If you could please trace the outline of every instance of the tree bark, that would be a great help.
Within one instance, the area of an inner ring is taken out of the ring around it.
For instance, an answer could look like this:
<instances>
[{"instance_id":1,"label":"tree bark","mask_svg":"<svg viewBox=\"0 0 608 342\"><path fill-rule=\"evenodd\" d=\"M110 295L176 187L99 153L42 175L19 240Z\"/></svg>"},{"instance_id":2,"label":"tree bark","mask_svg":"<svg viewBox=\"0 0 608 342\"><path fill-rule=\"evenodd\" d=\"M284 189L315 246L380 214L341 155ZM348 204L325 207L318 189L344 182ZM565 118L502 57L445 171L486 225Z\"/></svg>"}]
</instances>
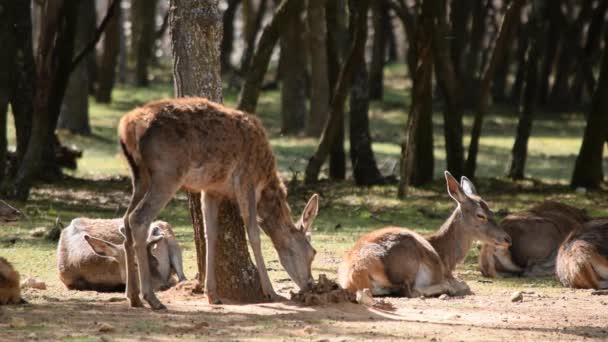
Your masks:
<instances>
[{"instance_id":1,"label":"tree bark","mask_svg":"<svg viewBox=\"0 0 608 342\"><path fill-rule=\"evenodd\" d=\"M234 34L235 18L238 7L242 0L227 0L227 7L224 11L223 16L223 33L221 45L221 59L222 71L225 72L233 69L231 59L232 54L234 45Z\"/></svg>"},{"instance_id":2,"label":"tree bark","mask_svg":"<svg viewBox=\"0 0 608 342\"><path fill-rule=\"evenodd\" d=\"M343 117L345 101L351 85L356 65L355 51L357 51L364 48L366 37L364 30L367 24L365 15L369 6L369 0L362 0L357 3L349 2L350 8L352 27L354 31L352 35L352 43L347 57L341 69L333 92L328 120L326 124L318 146L314 154L309 160L305 173L305 184L317 183L321 167L331 152L332 144L339 138L340 130L343 132L344 124ZM328 10L328 20L332 11Z\"/></svg>"},{"instance_id":3,"label":"tree bark","mask_svg":"<svg viewBox=\"0 0 608 342\"><path fill-rule=\"evenodd\" d=\"M516 27L519 22L519 18L522 8L526 0L513 0L506 12L499 32L493 46L490 60L482 76L477 102L476 110L471 135L471 140L465 165L465 175L470 178L474 178L480 137L483 123L483 119L488 108L490 91L495 68L508 47Z\"/></svg>"},{"instance_id":4,"label":"tree bark","mask_svg":"<svg viewBox=\"0 0 608 342\"><path fill-rule=\"evenodd\" d=\"M307 135L317 137L322 133L323 127L327 119L327 113L329 108L330 94L330 87L328 73L328 62L326 44L326 24L325 8L326 0L309 0L307 17L308 21L309 40L311 75L310 90L311 88L310 105L310 110L306 130Z\"/></svg>"},{"instance_id":5,"label":"tree bark","mask_svg":"<svg viewBox=\"0 0 608 342\"><path fill-rule=\"evenodd\" d=\"M511 161L507 176L515 180L519 180L524 179L527 156L528 143L532 128L535 106L539 89L538 81L539 73L539 62L541 59L541 52L544 48L546 31L542 13L535 13L543 8L533 8L533 12L530 24L531 28L530 32L532 38L526 60L526 77L524 93L523 104L518 122L515 139L512 151Z\"/></svg>"},{"instance_id":6,"label":"tree bark","mask_svg":"<svg viewBox=\"0 0 608 342\"><path fill-rule=\"evenodd\" d=\"M105 31L103 45L103 51L99 71L98 84L96 96L96 101L100 103L110 103L116 76L120 49L120 37L122 29L121 22L122 12L120 3L118 3L117 7ZM108 7L112 1L121 1L119 0L108 0Z\"/></svg>"},{"instance_id":7,"label":"tree bark","mask_svg":"<svg viewBox=\"0 0 608 342\"><path fill-rule=\"evenodd\" d=\"M260 89L270 61L272 53L280 35L280 30L288 21L297 10L299 5L299 0L282 0L275 13L270 23L264 28L254 55L252 58L247 74L239 95L238 107L247 112L254 113L256 109L259 96Z\"/></svg>"},{"instance_id":8,"label":"tree bark","mask_svg":"<svg viewBox=\"0 0 608 342\"><path fill-rule=\"evenodd\" d=\"M222 31L222 20L217 1L187 0L171 0L171 24L172 46L174 57L174 81L176 96L197 96L206 97L217 102L222 102L222 92L220 46ZM224 200L220 205L218 220L220 229L217 245L217 274L218 293L221 297L240 302L258 302L264 299L257 271L249 256L243 223L237 206L229 200ZM189 205L194 228L199 273L198 280L201 285L207 271L204 267L206 251L204 243L204 228L201 211L200 194L188 193ZM191 44L193 40L199 44Z\"/></svg>"},{"instance_id":9,"label":"tree bark","mask_svg":"<svg viewBox=\"0 0 608 342\"><path fill-rule=\"evenodd\" d=\"M71 73L61 107L59 118L57 124L57 128L65 129L75 134L89 135L91 132L89 121L89 110L88 99L90 83L89 62L91 58L95 58L95 54L89 54L83 62L79 63ZM96 25L96 9L94 0L82 0L78 6L77 28L74 45L74 51L79 52L83 50L94 36Z\"/></svg>"},{"instance_id":10,"label":"tree bark","mask_svg":"<svg viewBox=\"0 0 608 342\"><path fill-rule=\"evenodd\" d=\"M305 127L307 107L307 96L306 92L307 78L307 58L304 31L305 26L301 16L304 11L304 1L300 1L297 9L282 31L280 41L280 64L282 72L281 75L281 112L282 116L281 125L281 133L286 134L297 134Z\"/></svg>"},{"instance_id":11,"label":"tree bark","mask_svg":"<svg viewBox=\"0 0 608 342\"><path fill-rule=\"evenodd\" d=\"M388 37L386 33L385 24L389 15L387 1L373 1L371 5L372 11L373 34L372 49L372 54L369 69L369 82L370 100L381 100L383 97L383 93L384 79L383 74L386 57L386 50L388 41Z\"/></svg>"},{"instance_id":12,"label":"tree bark","mask_svg":"<svg viewBox=\"0 0 608 342\"><path fill-rule=\"evenodd\" d=\"M356 66L357 70L354 75L350 92L350 129L349 133L350 143L350 155L354 179L356 184L366 186L384 183L384 179L378 169L372 147L372 141L369 126L369 103L371 95L365 58L365 47L362 43L359 50L353 52L356 60L353 62Z\"/></svg>"},{"instance_id":13,"label":"tree bark","mask_svg":"<svg viewBox=\"0 0 608 342\"><path fill-rule=\"evenodd\" d=\"M594 93L591 108L587 119L587 123L580 151L576 161L571 183L571 187L598 188L603 179L602 158L603 154L604 144L608 135L608 50L603 52L602 64L598 84ZM604 32L604 43L608 45L608 33Z\"/></svg>"},{"instance_id":14,"label":"tree bark","mask_svg":"<svg viewBox=\"0 0 608 342\"><path fill-rule=\"evenodd\" d=\"M137 85L145 87L149 85L149 75L148 69L154 52L155 36L155 27L157 0L133 0L131 9L132 21L132 54L135 60L135 76Z\"/></svg>"},{"instance_id":15,"label":"tree bark","mask_svg":"<svg viewBox=\"0 0 608 342\"><path fill-rule=\"evenodd\" d=\"M417 143L420 136L420 119L430 107L430 98L432 95L432 79L433 57L432 51L434 22L435 20L434 13L437 13L440 3L438 0L424 0L422 4L422 11L416 27L415 44L417 50L416 54L418 58L416 71L414 75L413 80L411 103L402 146L400 166L400 178L397 195L399 199L408 196L416 158L417 148Z\"/></svg>"}]
</instances>

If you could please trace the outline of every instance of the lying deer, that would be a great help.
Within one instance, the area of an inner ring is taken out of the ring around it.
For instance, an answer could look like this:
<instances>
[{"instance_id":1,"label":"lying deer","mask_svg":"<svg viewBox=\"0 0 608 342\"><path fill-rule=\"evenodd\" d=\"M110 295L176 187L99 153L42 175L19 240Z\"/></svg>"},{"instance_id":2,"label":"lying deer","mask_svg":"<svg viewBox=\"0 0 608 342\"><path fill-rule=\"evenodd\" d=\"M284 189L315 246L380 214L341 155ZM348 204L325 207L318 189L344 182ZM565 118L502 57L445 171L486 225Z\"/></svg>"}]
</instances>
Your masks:
<instances>
[{"instance_id":1,"label":"lying deer","mask_svg":"<svg viewBox=\"0 0 608 342\"><path fill-rule=\"evenodd\" d=\"M215 271L216 244L218 233L218 206L224 197L238 204L259 273L264 294L274 300L281 298L274 291L267 272L261 250L258 221L278 252L279 260L293 281L303 290L312 286L311 264L316 253L309 241L307 234L318 209L318 197L314 194L297 224L293 223L288 203L286 190L277 173L276 162L263 126L256 117L201 98L163 99L149 103L126 114L119 123L118 133L123 152L131 168L133 193L124 221L127 238L124 245L127 259L127 295L131 306L141 306L139 285L144 298L153 309L161 309L165 306L158 300L149 284L149 259L145 249L146 228L180 188L195 192L201 191L207 252L205 290L209 303L222 303L217 295ZM139 284L136 279L135 257L139 268Z\"/></svg>"},{"instance_id":2,"label":"lying deer","mask_svg":"<svg viewBox=\"0 0 608 342\"><path fill-rule=\"evenodd\" d=\"M583 288L604 289L608 288L608 220L605 219L601 220L595 220L588 223L582 228L572 232L560 246L557 258L556 267L556 273L561 282L564 286L576 288Z\"/></svg>"},{"instance_id":3,"label":"lying deer","mask_svg":"<svg viewBox=\"0 0 608 342\"><path fill-rule=\"evenodd\" d=\"M27 303L21 298L20 291L20 279L19 274L8 261L4 258L0 257L0 305L11 304L20 304Z\"/></svg>"},{"instance_id":4,"label":"lying deer","mask_svg":"<svg viewBox=\"0 0 608 342\"><path fill-rule=\"evenodd\" d=\"M22 216L22 213L18 210L14 208L7 203L1 200L0 201L0 222L5 223L18 221Z\"/></svg>"},{"instance_id":5,"label":"lying deer","mask_svg":"<svg viewBox=\"0 0 608 342\"><path fill-rule=\"evenodd\" d=\"M447 170L445 174L448 194L457 202L457 208L437 232L425 238L415 232L405 228L389 227L374 231L361 237L347 254L339 270L339 281L342 287L350 292L370 288L374 295L396 295L412 297L421 295L434 296L445 293L456 295L470 293L467 285L454 279L452 273L458 263L463 261L474 240L480 240L498 246L508 246L511 242L510 238L495 222L493 212L478 194L473 185L466 177L462 177L461 185Z\"/></svg>"},{"instance_id":6,"label":"lying deer","mask_svg":"<svg viewBox=\"0 0 608 342\"><path fill-rule=\"evenodd\" d=\"M585 224L589 219L584 210L560 203L551 201L546 201L526 211L510 215L501 221L500 226L511 236L512 242L510 248L499 248L490 244L483 244L479 257L479 265L481 273L487 277L495 277L499 274L506 275L522 275L530 277L553 275L555 271L556 256L560 245L570 232Z\"/></svg>"},{"instance_id":7,"label":"lying deer","mask_svg":"<svg viewBox=\"0 0 608 342\"><path fill-rule=\"evenodd\" d=\"M62 231L58 245L58 266L60 279L70 290L119 291L124 290L126 281L125 253L122 246L124 239L123 219L100 219L78 218L72 220L71 224ZM145 242L147 256L150 261L149 268L151 276L150 281L151 287L156 290L168 288L176 284L173 274L177 275L179 281L186 280L182 266L182 256L180 248L170 225L163 221L157 221L152 223L147 231L147 238Z\"/></svg>"}]
</instances>

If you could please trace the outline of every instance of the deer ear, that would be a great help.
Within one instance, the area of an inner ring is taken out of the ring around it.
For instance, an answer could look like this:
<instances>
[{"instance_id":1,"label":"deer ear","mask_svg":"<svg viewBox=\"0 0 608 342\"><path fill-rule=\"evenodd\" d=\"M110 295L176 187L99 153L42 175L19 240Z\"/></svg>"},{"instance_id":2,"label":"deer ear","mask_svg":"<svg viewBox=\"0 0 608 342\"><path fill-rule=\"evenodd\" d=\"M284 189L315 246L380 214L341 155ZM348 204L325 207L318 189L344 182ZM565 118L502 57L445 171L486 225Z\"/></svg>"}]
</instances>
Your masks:
<instances>
[{"instance_id":1,"label":"deer ear","mask_svg":"<svg viewBox=\"0 0 608 342\"><path fill-rule=\"evenodd\" d=\"M466 196L463 191L458 182L449 172L450 171L445 171L445 176L447 184L447 191L450 196L451 197L455 200L460 203L464 201L466 197Z\"/></svg>"},{"instance_id":2,"label":"deer ear","mask_svg":"<svg viewBox=\"0 0 608 342\"><path fill-rule=\"evenodd\" d=\"M312 224L318 213L319 201L319 196L315 193L309 200L303 211L302 215L300 219L301 224L300 227L302 231L306 233L310 233L310 229L312 226Z\"/></svg>"},{"instance_id":3,"label":"deer ear","mask_svg":"<svg viewBox=\"0 0 608 342\"><path fill-rule=\"evenodd\" d=\"M478 196L477 190L473 184L466 176L462 176L461 179L461 187L464 191L464 193L468 196Z\"/></svg>"},{"instance_id":4,"label":"deer ear","mask_svg":"<svg viewBox=\"0 0 608 342\"><path fill-rule=\"evenodd\" d=\"M120 253L121 249L120 247L110 242L100 239L92 237L88 235L86 235L83 237L97 255L105 257L117 258Z\"/></svg>"},{"instance_id":5,"label":"deer ear","mask_svg":"<svg viewBox=\"0 0 608 342\"><path fill-rule=\"evenodd\" d=\"M164 238L164 234L158 226L155 225L150 228L149 233L147 240L147 244L150 245L155 243L163 239Z\"/></svg>"}]
</instances>

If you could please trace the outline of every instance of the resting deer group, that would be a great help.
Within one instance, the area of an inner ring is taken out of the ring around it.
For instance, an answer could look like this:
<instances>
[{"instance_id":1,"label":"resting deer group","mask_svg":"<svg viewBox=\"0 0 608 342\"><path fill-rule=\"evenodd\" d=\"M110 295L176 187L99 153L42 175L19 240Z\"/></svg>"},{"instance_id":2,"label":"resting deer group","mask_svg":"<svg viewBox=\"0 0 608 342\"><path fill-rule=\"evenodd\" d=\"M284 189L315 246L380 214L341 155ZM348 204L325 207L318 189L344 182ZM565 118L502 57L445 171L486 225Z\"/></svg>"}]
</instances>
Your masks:
<instances>
[{"instance_id":1,"label":"resting deer group","mask_svg":"<svg viewBox=\"0 0 608 342\"><path fill-rule=\"evenodd\" d=\"M372 232L361 237L346 255L339 271L339 281L341 286L348 291L353 292L367 288L371 289L374 295L396 294L403 296L433 296L445 293L452 295L466 294L470 291L467 285L454 279L452 273L458 263L462 262L474 240L480 240L497 246L506 247L511 243L510 237L496 224L493 213L485 202L478 194L474 186L465 176L460 184L446 170L447 192L456 201L457 207L437 232L425 238L415 232L405 228L389 227Z\"/></svg>"},{"instance_id":2,"label":"resting deer group","mask_svg":"<svg viewBox=\"0 0 608 342\"><path fill-rule=\"evenodd\" d=\"M318 196L313 196L306 207L298 225L293 223L286 197L286 190L277 173L276 162L263 126L256 117L201 98L184 98L154 101L127 113L120 121L118 131L121 147L131 169L133 192L124 220L126 238L124 244L127 269L126 293L131 306L141 306L140 293L153 309L161 309L165 306L158 300L150 284L149 259L146 246L147 228L176 192L181 188L201 193L207 249L205 291L210 303L220 303L215 278L215 259L218 230L218 207L223 198L235 201L238 205L246 230L265 295L272 299L279 299L272 286L265 265L261 250L258 218L261 227L270 238L279 256L279 260L291 278L302 289L308 289L313 283L311 265L316 252L310 243L307 234L318 209Z\"/></svg>"},{"instance_id":3,"label":"resting deer group","mask_svg":"<svg viewBox=\"0 0 608 342\"><path fill-rule=\"evenodd\" d=\"M61 233L57 249L59 277L68 289L75 290L114 291L121 291L125 289L126 277L125 253L122 246L124 239L123 219L100 219L76 218ZM182 266L182 257L181 250L174 235L171 225L163 221L155 221L149 227L146 240L147 254L150 261L151 287L156 290L166 289L176 284L174 273L180 282L186 280Z\"/></svg>"},{"instance_id":4,"label":"resting deer group","mask_svg":"<svg viewBox=\"0 0 608 342\"><path fill-rule=\"evenodd\" d=\"M521 275L529 277L546 276L555 274L555 265L558 249L570 232L580 229L590 219L584 210L553 201L546 201L525 211L509 215L500 222L500 226L510 235L513 244L508 248L499 248L490 244L483 244L479 257L480 270L483 275L489 277L495 277L499 274L506 275Z\"/></svg>"}]
</instances>

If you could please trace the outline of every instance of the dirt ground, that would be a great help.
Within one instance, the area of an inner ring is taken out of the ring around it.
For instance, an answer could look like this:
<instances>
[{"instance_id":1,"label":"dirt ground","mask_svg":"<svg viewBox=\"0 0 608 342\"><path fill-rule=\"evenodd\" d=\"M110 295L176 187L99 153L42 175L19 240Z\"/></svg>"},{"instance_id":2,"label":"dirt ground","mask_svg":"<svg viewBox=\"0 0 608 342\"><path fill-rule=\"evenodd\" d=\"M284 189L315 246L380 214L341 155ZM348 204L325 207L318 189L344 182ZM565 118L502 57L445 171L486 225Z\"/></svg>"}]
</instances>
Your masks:
<instances>
[{"instance_id":1,"label":"dirt ground","mask_svg":"<svg viewBox=\"0 0 608 342\"><path fill-rule=\"evenodd\" d=\"M168 307L168 311L154 312L146 308L130 309L120 293L102 294L91 292L69 292L54 284L44 291L29 289L24 294L31 304L22 306L8 306L0 308L0 341L38 340L99 341L147 340L153 341L179 340L303 340L326 341L379 340L480 341L503 340L533 341L578 340L608 340L608 296L591 295L591 291L554 288L522 288L523 298L522 302L511 302L511 290L499 290L482 282L468 282L476 295L459 298L418 298L414 299L394 298L385 299L395 306L395 311L383 311L349 303L304 307L291 302L250 305L207 305L204 295L195 295L186 290L160 293L160 298Z\"/></svg>"}]
</instances>

